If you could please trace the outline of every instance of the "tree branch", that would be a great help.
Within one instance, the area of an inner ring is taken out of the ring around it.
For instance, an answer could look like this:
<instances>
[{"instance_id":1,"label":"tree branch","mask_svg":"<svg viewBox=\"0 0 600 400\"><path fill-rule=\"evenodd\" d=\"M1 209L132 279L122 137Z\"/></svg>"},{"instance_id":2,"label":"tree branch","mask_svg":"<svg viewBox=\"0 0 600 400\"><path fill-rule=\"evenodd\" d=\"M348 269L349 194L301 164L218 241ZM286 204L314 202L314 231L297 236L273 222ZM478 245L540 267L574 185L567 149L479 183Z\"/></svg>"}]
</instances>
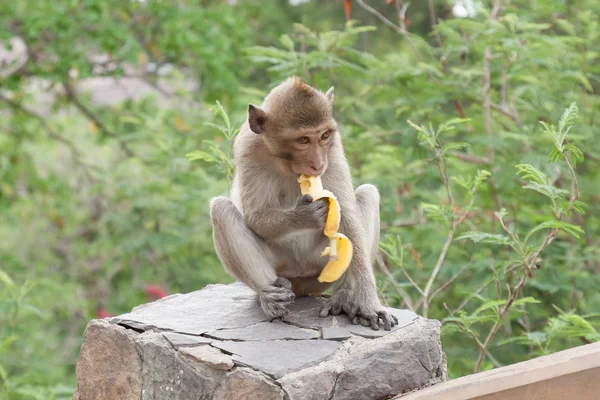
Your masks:
<instances>
[{"instance_id":1,"label":"tree branch","mask_svg":"<svg viewBox=\"0 0 600 400\"><path fill-rule=\"evenodd\" d=\"M135 154L129 147L126 143L119 139L118 135L110 130L95 114L80 101L77 95L71 85L67 81L62 83L64 89L67 96L79 111L90 120L106 135L117 140L122 150L130 157L135 157Z\"/></svg>"},{"instance_id":2,"label":"tree branch","mask_svg":"<svg viewBox=\"0 0 600 400\"><path fill-rule=\"evenodd\" d=\"M57 133L43 117L34 111L29 109L21 104L7 97L0 93L0 100L2 100L12 108L25 114L35 119L39 122L50 137L60 142L68 148L76 165L80 166L85 176L89 182L95 182L95 178L92 174L92 170L98 170L98 168L85 162L84 157L74 143L70 140Z\"/></svg>"}]
</instances>

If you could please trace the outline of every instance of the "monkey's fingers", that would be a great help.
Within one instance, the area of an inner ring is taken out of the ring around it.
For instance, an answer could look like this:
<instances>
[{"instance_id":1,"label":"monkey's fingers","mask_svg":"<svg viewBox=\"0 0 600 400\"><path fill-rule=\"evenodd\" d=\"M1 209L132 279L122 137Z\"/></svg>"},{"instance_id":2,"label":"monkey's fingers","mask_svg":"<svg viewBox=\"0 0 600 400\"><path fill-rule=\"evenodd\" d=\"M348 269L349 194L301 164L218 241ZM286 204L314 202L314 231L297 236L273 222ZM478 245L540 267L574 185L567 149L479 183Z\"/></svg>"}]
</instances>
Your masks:
<instances>
[{"instance_id":1,"label":"monkey's fingers","mask_svg":"<svg viewBox=\"0 0 600 400\"><path fill-rule=\"evenodd\" d=\"M313 198L311 195L307 194L304 194L298 201L298 205L307 205L312 203L313 202Z\"/></svg>"},{"instance_id":2,"label":"monkey's fingers","mask_svg":"<svg viewBox=\"0 0 600 400\"><path fill-rule=\"evenodd\" d=\"M358 307L354 305L348 304L344 304L343 307L344 312L347 314L349 319L354 323L353 319L354 320L358 311ZM357 325L358 323L358 319L356 323Z\"/></svg>"},{"instance_id":3,"label":"monkey's fingers","mask_svg":"<svg viewBox=\"0 0 600 400\"><path fill-rule=\"evenodd\" d=\"M331 301L327 301L320 310L319 315L322 318L324 318L328 316L333 306L332 302Z\"/></svg>"},{"instance_id":4,"label":"monkey's fingers","mask_svg":"<svg viewBox=\"0 0 600 400\"><path fill-rule=\"evenodd\" d=\"M332 315L336 315L336 316L340 314L342 310L342 305L339 303L335 303L332 308L331 313Z\"/></svg>"},{"instance_id":5,"label":"monkey's fingers","mask_svg":"<svg viewBox=\"0 0 600 400\"><path fill-rule=\"evenodd\" d=\"M267 301L286 302L292 302L295 298L295 294L291 290L283 288L275 287L270 287L262 290L261 296Z\"/></svg>"},{"instance_id":6,"label":"monkey's fingers","mask_svg":"<svg viewBox=\"0 0 600 400\"><path fill-rule=\"evenodd\" d=\"M377 315L372 315L370 318L370 325L372 329L378 331L379 329L379 316Z\"/></svg>"},{"instance_id":7,"label":"monkey's fingers","mask_svg":"<svg viewBox=\"0 0 600 400\"><path fill-rule=\"evenodd\" d=\"M283 288L290 290L292 290L292 286L291 282L287 279L283 277L278 277L273 284L273 286Z\"/></svg>"},{"instance_id":8,"label":"monkey's fingers","mask_svg":"<svg viewBox=\"0 0 600 400\"><path fill-rule=\"evenodd\" d=\"M379 318L383 321L384 327L385 330L389 331L394 326L398 324L398 320L397 317L390 313L386 311L379 311L378 314Z\"/></svg>"}]
</instances>

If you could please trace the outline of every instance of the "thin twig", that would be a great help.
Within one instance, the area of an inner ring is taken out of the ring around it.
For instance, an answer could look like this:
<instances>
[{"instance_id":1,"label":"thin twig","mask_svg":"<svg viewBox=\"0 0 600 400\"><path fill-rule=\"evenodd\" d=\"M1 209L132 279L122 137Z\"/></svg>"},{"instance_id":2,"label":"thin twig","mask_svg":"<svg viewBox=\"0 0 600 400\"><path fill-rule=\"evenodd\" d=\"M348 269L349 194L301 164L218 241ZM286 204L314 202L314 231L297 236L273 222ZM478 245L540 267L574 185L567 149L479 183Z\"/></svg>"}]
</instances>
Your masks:
<instances>
[{"instance_id":1,"label":"thin twig","mask_svg":"<svg viewBox=\"0 0 600 400\"><path fill-rule=\"evenodd\" d=\"M474 263L470 262L462 267L460 270L447 281L435 290L429 298L430 303L432 299L438 294L451 284L469 267Z\"/></svg>"},{"instance_id":2,"label":"thin twig","mask_svg":"<svg viewBox=\"0 0 600 400\"><path fill-rule=\"evenodd\" d=\"M436 28L437 26L437 20L434 7L433 0L428 0L428 4L429 16L432 29L434 32L437 46L442 48L442 42L439 33Z\"/></svg>"},{"instance_id":3,"label":"thin twig","mask_svg":"<svg viewBox=\"0 0 600 400\"><path fill-rule=\"evenodd\" d=\"M395 279L385 264L380 254L376 259L376 264L379 270L384 273L384 274L388 280L396 290L399 295L410 310L414 312L416 310L412 300L408 293L405 291Z\"/></svg>"},{"instance_id":4,"label":"thin twig","mask_svg":"<svg viewBox=\"0 0 600 400\"><path fill-rule=\"evenodd\" d=\"M491 110L491 99L490 95L491 87L491 77L490 66L492 58L490 47L486 47L484 51L483 71L481 84L482 102L484 125L484 130L489 142L487 148L487 157L493 164L494 158L494 153L492 143L493 138Z\"/></svg>"},{"instance_id":5,"label":"thin twig","mask_svg":"<svg viewBox=\"0 0 600 400\"><path fill-rule=\"evenodd\" d=\"M425 296L425 294L421 288L419 286L412 278L408 273L405 268L404 265L401 264L400 266L402 271L405 276L413 286L421 295L421 296Z\"/></svg>"},{"instance_id":6,"label":"thin twig","mask_svg":"<svg viewBox=\"0 0 600 400\"><path fill-rule=\"evenodd\" d=\"M406 12L410 3L404 3L400 0L395 0L395 5L400 25L401 31L400 33L404 36L416 57L420 61L422 61L422 58L419 52L411 38L409 33L406 27Z\"/></svg>"},{"instance_id":7,"label":"thin twig","mask_svg":"<svg viewBox=\"0 0 600 400\"><path fill-rule=\"evenodd\" d=\"M502 4L502 0L494 0L494 2L492 10L490 14L490 19L495 20L496 20L499 14Z\"/></svg>"},{"instance_id":8,"label":"thin twig","mask_svg":"<svg viewBox=\"0 0 600 400\"><path fill-rule=\"evenodd\" d=\"M395 24L374 8L367 4L362 0L356 0L359 5L364 9L376 17L386 25L398 33L402 34L402 28L399 26Z\"/></svg>"},{"instance_id":9,"label":"thin twig","mask_svg":"<svg viewBox=\"0 0 600 400\"><path fill-rule=\"evenodd\" d=\"M448 152L447 154L455 157L463 161L469 162L475 164L491 164L491 161L487 158L477 156L464 153L460 152Z\"/></svg>"}]
</instances>

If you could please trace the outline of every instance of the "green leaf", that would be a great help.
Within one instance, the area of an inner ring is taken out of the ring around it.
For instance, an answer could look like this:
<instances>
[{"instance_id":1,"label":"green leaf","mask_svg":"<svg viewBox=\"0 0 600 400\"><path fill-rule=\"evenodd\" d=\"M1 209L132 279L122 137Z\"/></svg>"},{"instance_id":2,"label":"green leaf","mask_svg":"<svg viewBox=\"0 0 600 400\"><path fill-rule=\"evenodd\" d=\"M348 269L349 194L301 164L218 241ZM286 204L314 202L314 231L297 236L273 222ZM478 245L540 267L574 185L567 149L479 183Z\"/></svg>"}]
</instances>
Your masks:
<instances>
[{"instance_id":1,"label":"green leaf","mask_svg":"<svg viewBox=\"0 0 600 400\"><path fill-rule=\"evenodd\" d=\"M516 167L518 170L518 174L520 174L521 178L529 180L540 185L548 185L549 183L548 177L542 172L540 170L529 164L517 164Z\"/></svg>"},{"instance_id":2,"label":"green leaf","mask_svg":"<svg viewBox=\"0 0 600 400\"><path fill-rule=\"evenodd\" d=\"M510 244L510 238L506 236L499 234L493 234L481 232L476 232L472 231L470 232L466 232L455 240L470 240L476 243L483 243L498 244L505 245Z\"/></svg>"},{"instance_id":3,"label":"green leaf","mask_svg":"<svg viewBox=\"0 0 600 400\"><path fill-rule=\"evenodd\" d=\"M0 363L0 377L5 384L8 384L8 374L5 368Z\"/></svg>"},{"instance_id":4,"label":"green leaf","mask_svg":"<svg viewBox=\"0 0 600 400\"><path fill-rule=\"evenodd\" d=\"M513 302L513 306L517 306L525 304L537 304L542 303L536 299L532 297L525 297L516 300Z\"/></svg>"},{"instance_id":5,"label":"green leaf","mask_svg":"<svg viewBox=\"0 0 600 400\"><path fill-rule=\"evenodd\" d=\"M563 221L558 221L555 220L551 221L547 221L537 226L530 231L525 238L526 243L530 237L535 233L541 230L546 229L560 229L565 231L577 238L580 238L579 234L585 233L583 229L580 226L567 223Z\"/></svg>"},{"instance_id":6,"label":"green leaf","mask_svg":"<svg viewBox=\"0 0 600 400\"><path fill-rule=\"evenodd\" d=\"M14 282L6 272L0 269L0 281L4 283L5 285L10 287L14 286Z\"/></svg>"},{"instance_id":7,"label":"green leaf","mask_svg":"<svg viewBox=\"0 0 600 400\"><path fill-rule=\"evenodd\" d=\"M211 162L216 162L219 160L218 159L214 157L214 156L203 151L198 150L186 154L186 158L187 157L189 161L202 160L208 161Z\"/></svg>"},{"instance_id":8,"label":"green leaf","mask_svg":"<svg viewBox=\"0 0 600 400\"><path fill-rule=\"evenodd\" d=\"M292 51L294 50L294 43L290 37L290 36L286 34L281 36L280 40L283 46L289 50Z\"/></svg>"},{"instance_id":9,"label":"green leaf","mask_svg":"<svg viewBox=\"0 0 600 400\"><path fill-rule=\"evenodd\" d=\"M504 208L502 210L495 212L494 211L494 215L500 220L502 220L508 215L508 211Z\"/></svg>"},{"instance_id":10,"label":"green leaf","mask_svg":"<svg viewBox=\"0 0 600 400\"><path fill-rule=\"evenodd\" d=\"M498 300L488 300L474 311L473 315L479 315L480 313L489 309L494 309L494 312L498 313L498 309L497 311L498 306L502 306L506 304L506 300L502 299Z\"/></svg>"}]
</instances>

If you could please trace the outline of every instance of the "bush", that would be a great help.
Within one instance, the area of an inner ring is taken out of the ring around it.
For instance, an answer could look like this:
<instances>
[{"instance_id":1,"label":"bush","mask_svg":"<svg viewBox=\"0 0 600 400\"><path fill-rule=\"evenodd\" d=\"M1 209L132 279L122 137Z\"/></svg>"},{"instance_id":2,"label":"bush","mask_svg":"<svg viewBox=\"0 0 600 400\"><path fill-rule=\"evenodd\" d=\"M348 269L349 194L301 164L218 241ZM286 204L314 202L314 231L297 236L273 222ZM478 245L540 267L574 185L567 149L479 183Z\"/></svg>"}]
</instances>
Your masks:
<instances>
[{"instance_id":1,"label":"bush","mask_svg":"<svg viewBox=\"0 0 600 400\"><path fill-rule=\"evenodd\" d=\"M591 0L574 2L538 1L485 2L475 17L453 18L449 2L437 1L432 22L426 2L309 2L297 6L239 1L234 6L221 1L125 2L92 0L83 2L27 2L0 6L0 39L21 38L29 51L27 63L0 66L0 148L0 394L11 399L69 399L74 386L74 367L83 329L90 319L129 311L133 306L168 293L192 291L212 282L229 282L214 253L208 218L208 199L226 192L232 172L231 144L249 102L257 103L274 84L294 73L320 89L336 86L336 111L356 183L376 183L382 195L382 258L376 266L380 291L386 302L443 321L443 344L448 356L451 378L598 340L600 199L597 190L600 143L593 138L600 101L600 55L599 4ZM102 102L78 89L93 77L137 79L160 96L136 96L121 103Z\"/></svg>"}]
</instances>

